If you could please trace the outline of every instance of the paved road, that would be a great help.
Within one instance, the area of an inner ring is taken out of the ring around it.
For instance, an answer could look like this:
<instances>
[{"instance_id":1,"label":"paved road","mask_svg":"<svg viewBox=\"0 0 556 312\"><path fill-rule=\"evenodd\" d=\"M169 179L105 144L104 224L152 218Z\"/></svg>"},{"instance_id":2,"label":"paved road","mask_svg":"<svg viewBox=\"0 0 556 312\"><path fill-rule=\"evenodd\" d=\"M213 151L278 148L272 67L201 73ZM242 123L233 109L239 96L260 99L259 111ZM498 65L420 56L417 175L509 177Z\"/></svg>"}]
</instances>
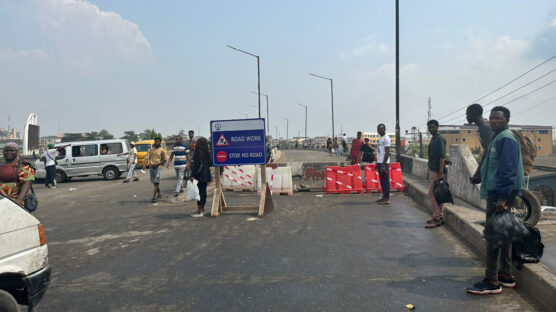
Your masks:
<instances>
[{"instance_id":1,"label":"paved road","mask_svg":"<svg viewBox=\"0 0 556 312\"><path fill-rule=\"evenodd\" d=\"M300 150L299 150L281 150L281 155L277 162L293 162L291 161L300 162L318 162L341 161L346 161L346 156L329 156L327 151Z\"/></svg>"},{"instance_id":2,"label":"paved road","mask_svg":"<svg viewBox=\"0 0 556 312\"><path fill-rule=\"evenodd\" d=\"M402 194L393 195L393 205L385 207L371 202L377 198L367 195L330 195L304 193L274 197L276 209L262 220L246 214L226 214L214 219L188 217L195 210L194 203L170 199L155 206L149 202L151 187L146 180L129 184L87 179L77 180L51 191L37 185L41 206L36 215L45 226L53 271L51 287L46 294L40 311L406 311L405 305L411 303L420 311L536 311L516 290L505 290L501 296L478 297L465 294L464 287L481 278L483 271L481 263L470 250L445 228L425 230L422 223L429 218ZM258 201L252 193L226 193L230 204L252 204ZM172 171L167 170L162 181L163 190L169 194L173 187Z\"/></svg>"}]
</instances>

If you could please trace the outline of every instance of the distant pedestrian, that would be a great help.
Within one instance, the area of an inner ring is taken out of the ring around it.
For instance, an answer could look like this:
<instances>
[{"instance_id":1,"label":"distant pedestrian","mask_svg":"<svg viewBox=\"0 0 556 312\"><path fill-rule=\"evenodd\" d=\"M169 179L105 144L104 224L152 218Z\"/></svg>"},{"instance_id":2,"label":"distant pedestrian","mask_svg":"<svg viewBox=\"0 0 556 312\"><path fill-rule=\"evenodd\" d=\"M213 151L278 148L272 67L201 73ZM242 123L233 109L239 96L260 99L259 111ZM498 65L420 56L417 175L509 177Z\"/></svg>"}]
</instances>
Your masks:
<instances>
[{"instance_id":1,"label":"distant pedestrian","mask_svg":"<svg viewBox=\"0 0 556 312\"><path fill-rule=\"evenodd\" d=\"M148 151L146 160L143 169L144 171L148 165L149 166L150 172L150 178L151 182L154 186L154 191L153 196L151 200L153 203L157 201L157 199L161 198L162 194L160 190L161 168L165 164L167 160L166 151L162 148L161 143L162 139L160 137L156 137L154 143L154 144Z\"/></svg>"},{"instance_id":2,"label":"distant pedestrian","mask_svg":"<svg viewBox=\"0 0 556 312\"><path fill-rule=\"evenodd\" d=\"M270 136L267 136L266 139L265 149L266 159L266 163L271 163L272 161L273 153L271 145L271 140Z\"/></svg>"},{"instance_id":3,"label":"distant pedestrian","mask_svg":"<svg viewBox=\"0 0 556 312\"><path fill-rule=\"evenodd\" d=\"M364 138L364 143L361 147L361 162L364 163L373 163L374 161L374 156L375 148L370 145L370 141L369 138Z\"/></svg>"},{"instance_id":4,"label":"distant pedestrian","mask_svg":"<svg viewBox=\"0 0 556 312\"><path fill-rule=\"evenodd\" d=\"M195 179L198 181L197 187L199 188L200 199L197 203L198 208L196 213L192 214L192 217L202 217L204 214L204 207L206 203L207 195L207 185L212 181L212 177L210 167L214 165L209 150L208 142L206 138L202 137L197 140L196 150L193 159L193 164L191 168L192 172L192 180Z\"/></svg>"},{"instance_id":5,"label":"distant pedestrian","mask_svg":"<svg viewBox=\"0 0 556 312\"><path fill-rule=\"evenodd\" d=\"M4 161L0 166L0 193L1 195L11 199L23 207L26 199L31 189L32 183L35 179L35 172L33 167L28 163L19 159L19 146L14 142L9 142L4 146L3 153Z\"/></svg>"},{"instance_id":6,"label":"distant pedestrian","mask_svg":"<svg viewBox=\"0 0 556 312\"><path fill-rule=\"evenodd\" d=\"M128 183L130 182L132 177L133 177L133 181L139 181L138 175L137 174L135 170L135 168L137 164L137 150L135 146L135 142L130 142L130 150L128 154L127 162L128 170L127 176L123 183Z\"/></svg>"},{"instance_id":7,"label":"distant pedestrian","mask_svg":"<svg viewBox=\"0 0 556 312\"><path fill-rule=\"evenodd\" d=\"M189 153L189 148L187 144L183 143L183 137L179 135L176 139L176 144L172 148L171 154L167 163L166 167L169 168L171 162L174 160L174 167L177 179L175 193L176 198L180 193L184 192L185 187L185 183L184 179L185 175L186 167L188 167L187 156Z\"/></svg>"},{"instance_id":8,"label":"distant pedestrian","mask_svg":"<svg viewBox=\"0 0 556 312\"><path fill-rule=\"evenodd\" d=\"M363 143L361 139L362 134L359 130L357 133L357 137L352 141L351 149L350 153L351 165L355 165L360 163L361 159L361 147Z\"/></svg>"},{"instance_id":9,"label":"distant pedestrian","mask_svg":"<svg viewBox=\"0 0 556 312\"><path fill-rule=\"evenodd\" d=\"M348 149L347 142L347 138L346 133L343 133L342 140L342 145L344 154L345 153L347 153Z\"/></svg>"},{"instance_id":10,"label":"distant pedestrian","mask_svg":"<svg viewBox=\"0 0 556 312\"><path fill-rule=\"evenodd\" d=\"M439 123L435 120L431 120L427 122L428 131L433 136L428 147L429 186L429 198L432 206L433 214L433 218L427 221L425 227L428 228L433 228L441 226L444 222L443 218L444 204L438 204L434 195L434 184L436 181L444 179L444 172L446 156L446 142L443 136L439 132Z\"/></svg>"},{"instance_id":11,"label":"distant pedestrian","mask_svg":"<svg viewBox=\"0 0 556 312\"><path fill-rule=\"evenodd\" d=\"M45 182L45 187L50 188L56 189L56 180L55 182L56 174L56 168L57 162L56 158L59 152L63 151L69 144L67 145L56 148L55 149L54 144L48 144L48 149L41 155L40 159L44 162L45 166L46 175Z\"/></svg>"},{"instance_id":12,"label":"distant pedestrian","mask_svg":"<svg viewBox=\"0 0 556 312\"><path fill-rule=\"evenodd\" d=\"M486 220L497 212L503 212L511 208L514 199L523 189L523 180L524 172L519 142L512 131L507 128L510 118L510 112L506 107L498 106L491 110L489 121L494 134L491 142L486 149L485 161L481 167L481 174L482 182L480 190L481 198L486 200ZM498 294L502 292L501 285L510 288L515 288L516 284L511 268L511 243L506 243L498 248L496 242L487 240L486 249L486 263L485 276L483 280L466 289L468 293L481 295L490 294Z\"/></svg>"},{"instance_id":13,"label":"distant pedestrian","mask_svg":"<svg viewBox=\"0 0 556 312\"><path fill-rule=\"evenodd\" d=\"M382 197L376 202L379 204L390 204L390 182L389 173L390 151L391 141L389 137L386 133L386 129L384 124L379 124L377 127L377 131L380 137L378 141L378 151L376 169L379 175L379 179L381 184L382 192Z\"/></svg>"},{"instance_id":14,"label":"distant pedestrian","mask_svg":"<svg viewBox=\"0 0 556 312\"><path fill-rule=\"evenodd\" d=\"M334 148L335 154L336 156L340 156L339 143L337 138L335 137L333 142L334 144Z\"/></svg>"},{"instance_id":15,"label":"distant pedestrian","mask_svg":"<svg viewBox=\"0 0 556 312\"><path fill-rule=\"evenodd\" d=\"M487 120L482 117L483 109L481 105L477 104L472 104L467 108L466 112L466 116L467 120L470 124L474 123L478 128L478 132L480 143L482 148L481 159L477 168L471 180L472 183L475 184L481 183L480 169L485 157L487 151L487 147L490 143L493 136L493 132Z\"/></svg>"},{"instance_id":16,"label":"distant pedestrian","mask_svg":"<svg viewBox=\"0 0 556 312\"><path fill-rule=\"evenodd\" d=\"M332 156L332 152L333 146L331 138L328 138L326 144L326 149L328 150L329 154L329 156Z\"/></svg>"}]
</instances>

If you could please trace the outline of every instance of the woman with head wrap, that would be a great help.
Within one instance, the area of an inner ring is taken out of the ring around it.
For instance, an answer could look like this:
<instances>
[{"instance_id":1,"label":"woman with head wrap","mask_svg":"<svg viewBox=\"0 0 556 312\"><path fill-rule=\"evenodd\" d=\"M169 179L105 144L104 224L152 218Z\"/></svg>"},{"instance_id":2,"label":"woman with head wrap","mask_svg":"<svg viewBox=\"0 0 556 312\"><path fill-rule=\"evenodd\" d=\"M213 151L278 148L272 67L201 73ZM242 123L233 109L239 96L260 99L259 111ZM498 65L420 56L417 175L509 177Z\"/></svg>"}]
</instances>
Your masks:
<instances>
[{"instance_id":1,"label":"woman with head wrap","mask_svg":"<svg viewBox=\"0 0 556 312\"><path fill-rule=\"evenodd\" d=\"M35 173L33 167L28 163L20 160L18 156L18 144L11 142L6 144L3 150L4 163L0 165L0 194L6 197L9 197L20 205L23 206L32 184L35 178Z\"/></svg>"}]
</instances>

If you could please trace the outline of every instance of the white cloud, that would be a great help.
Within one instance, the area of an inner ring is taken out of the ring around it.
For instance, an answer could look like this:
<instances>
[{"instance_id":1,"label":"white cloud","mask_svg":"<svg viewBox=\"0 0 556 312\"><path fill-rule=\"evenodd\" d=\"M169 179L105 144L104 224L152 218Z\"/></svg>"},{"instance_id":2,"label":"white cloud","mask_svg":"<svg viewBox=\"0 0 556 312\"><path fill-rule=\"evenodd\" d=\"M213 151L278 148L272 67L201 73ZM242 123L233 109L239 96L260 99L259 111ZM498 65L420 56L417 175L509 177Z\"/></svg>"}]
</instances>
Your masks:
<instances>
[{"instance_id":1,"label":"white cloud","mask_svg":"<svg viewBox=\"0 0 556 312\"><path fill-rule=\"evenodd\" d=\"M551 22L551 27L556 27L556 18L553 18Z\"/></svg>"},{"instance_id":2,"label":"white cloud","mask_svg":"<svg viewBox=\"0 0 556 312\"><path fill-rule=\"evenodd\" d=\"M486 38L475 36L471 36L469 40L467 51L456 58L456 59L460 64L458 65L469 66L475 64L488 65L485 67L496 67L502 64L508 64L509 61L519 59L528 48L529 46L529 42L524 40L514 39L508 36L501 36L493 40Z\"/></svg>"},{"instance_id":3,"label":"white cloud","mask_svg":"<svg viewBox=\"0 0 556 312\"><path fill-rule=\"evenodd\" d=\"M24 49L20 50L4 49L0 49L0 60L21 60L30 61L34 60L38 61L43 62L49 61L49 57L44 50L40 49Z\"/></svg>"},{"instance_id":4,"label":"white cloud","mask_svg":"<svg viewBox=\"0 0 556 312\"><path fill-rule=\"evenodd\" d=\"M392 52L392 48L385 44L377 42L374 35L370 35L370 36L363 38L358 41L356 46L348 53L343 52L338 55L343 58L350 56L358 57L372 53L389 54Z\"/></svg>"},{"instance_id":5,"label":"white cloud","mask_svg":"<svg viewBox=\"0 0 556 312\"><path fill-rule=\"evenodd\" d=\"M102 11L95 5L83 0L36 0L37 13L41 27L48 35L53 37L64 58L74 61L81 59L107 59L117 58L129 61L140 61L152 57L151 44L141 32L137 24L127 20L115 12Z\"/></svg>"}]
</instances>

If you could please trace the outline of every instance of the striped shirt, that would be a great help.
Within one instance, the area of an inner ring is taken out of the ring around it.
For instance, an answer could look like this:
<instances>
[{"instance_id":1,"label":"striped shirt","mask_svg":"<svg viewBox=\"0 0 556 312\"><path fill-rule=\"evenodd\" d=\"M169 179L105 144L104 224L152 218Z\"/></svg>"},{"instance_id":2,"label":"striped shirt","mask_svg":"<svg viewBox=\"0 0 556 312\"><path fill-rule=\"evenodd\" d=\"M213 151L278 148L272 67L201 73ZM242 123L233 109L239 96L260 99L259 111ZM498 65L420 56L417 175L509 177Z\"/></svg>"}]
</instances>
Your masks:
<instances>
[{"instance_id":1,"label":"striped shirt","mask_svg":"<svg viewBox=\"0 0 556 312\"><path fill-rule=\"evenodd\" d=\"M179 145L177 145L173 146L172 151L174 155L174 168L185 168L187 163L187 155L189 152L189 148L186 143Z\"/></svg>"}]
</instances>

